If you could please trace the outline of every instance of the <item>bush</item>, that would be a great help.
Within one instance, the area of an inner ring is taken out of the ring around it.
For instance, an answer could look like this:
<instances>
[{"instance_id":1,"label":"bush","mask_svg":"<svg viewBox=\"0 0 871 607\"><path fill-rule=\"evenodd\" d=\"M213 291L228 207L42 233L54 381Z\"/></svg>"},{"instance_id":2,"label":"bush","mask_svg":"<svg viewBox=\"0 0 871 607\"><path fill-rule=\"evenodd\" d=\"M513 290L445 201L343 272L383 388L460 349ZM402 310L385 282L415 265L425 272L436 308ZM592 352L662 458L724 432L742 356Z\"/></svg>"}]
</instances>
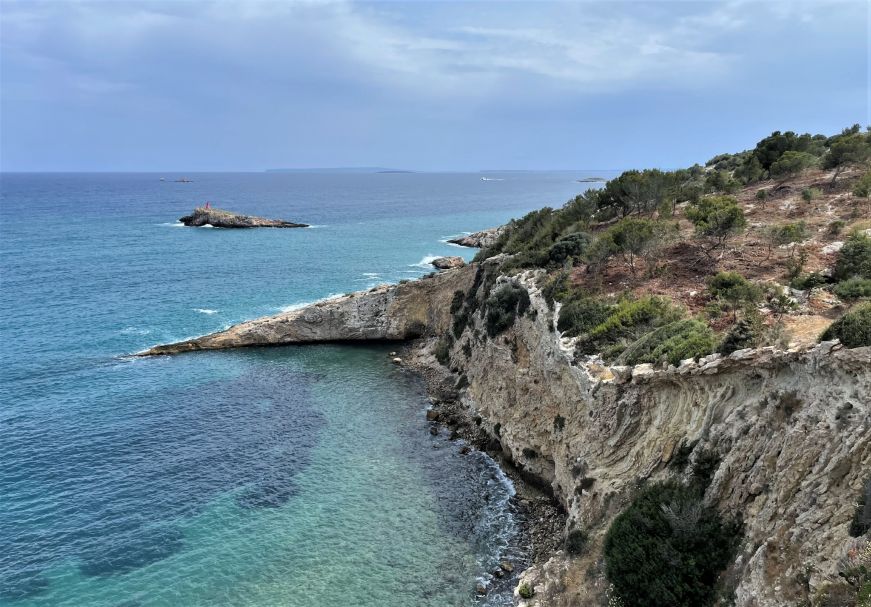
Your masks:
<instances>
[{"instance_id":1,"label":"bush","mask_svg":"<svg viewBox=\"0 0 871 607\"><path fill-rule=\"evenodd\" d=\"M762 327L757 318L744 317L735 322L725 336L717 349L721 354L730 354L735 351L756 346L761 342L762 336Z\"/></svg>"},{"instance_id":2,"label":"bush","mask_svg":"<svg viewBox=\"0 0 871 607\"><path fill-rule=\"evenodd\" d=\"M727 303L734 309L743 305L754 304L762 298L762 289L749 281L737 272L721 272L708 279L708 290L713 297Z\"/></svg>"},{"instance_id":3,"label":"bush","mask_svg":"<svg viewBox=\"0 0 871 607\"><path fill-rule=\"evenodd\" d=\"M573 555L578 555L582 553L588 538L587 533L580 529L574 529L567 534L565 541L565 548L568 554Z\"/></svg>"},{"instance_id":4,"label":"bush","mask_svg":"<svg viewBox=\"0 0 871 607\"><path fill-rule=\"evenodd\" d=\"M522 582L518 588L518 594L521 598L526 599L530 599L534 596L535 592L534 588L531 584L527 582Z\"/></svg>"},{"instance_id":5,"label":"bush","mask_svg":"<svg viewBox=\"0 0 871 607\"><path fill-rule=\"evenodd\" d=\"M522 315L528 308L530 304L530 298L525 288L515 283L506 283L491 294L486 303L486 329L489 336L493 337L513 326L517 315Z\"/></svg>"},{"instance_id":6,"label":"bush","mask_svg":"<svg viewBox=\"0 0 871 607\"><path fill-rule=\"evenodd\" d=\"M453 343L453 340L450 335L443 335L437 342L434 349L434 355L437 361L443 366L447 366L450 360L450 349Z\"/></svg>"},{"instance_id":7,"label":"bush","mask_svg":"<svg viewBox=\"0 0 871 607\"><path fill-rule=\"evenodd\" d=\"M790 286L795 289L800 290L806 290L829 284L830 279L826 276L817 272L812 272L798 277L791 281Z\"/></svg>"},{"instance_id":8,"label":"bush","mask_svg":"<svg viewBox=\"0 0 871 607\"><path fill-rule=\"evenodd\" d=\"M594 354L600 351L606 359L612 360L620 355L627 346L648 332L683 318L684 314L683 310L675 306L668 299L652 296L648 296L638 299L623 299L610 309L606 319L585 333L578 342L577 351L582 354Z\"/></svg>"},{"instance_id":9,"label":"bush","mask_svg":"<svg viewBox=\"0 0 871 607\"><path fill-rule=\"evenodd\" d=\"M871 194L871 171L866 173L854 184L853 195L861 198L868 198Z\"/></svg>"},{"instance_id":10,"label":"bush","mask_svg":"<svg viewBox=\"0 0 871 607\"><path fill-rule=\"evenodd\" d=\"M806 202L811 202L816 199L820 197L822 193L818 188L804 188L801 193L802 199Z\"/></svg>"},{"instance_id":11,"label":"bush","mask_svg":"<svg viewBox=\"0 0 871 607\"><path fill-rule=\"evenodd\" d=\"M620 364L633 365L643 363L656 363L665 362L677 366L681 360L703 356L713 352L716 345L716 338L714 333L707 324L695 319L683 319L668 324L648 333L626 348L617 360Z\"/></svg>"},{"instance_id":12,"label":"bush","mask_svg":"<svg viewBox=\"0 0 871 607\"><path fill-rule=\"evenodd\" d=\"M704 506L697 491L673 482L663 482L643 489L624 512L617 516L606 534L604 550L607 577L625 603L634 607L665 607L684 606L705 607L714 603L718 576L731 560L740 529L737 524L723 520L717 510Z\"/></svg>"},{"instance_id":13,"label":"bush","mask_svg":"<svg viewBox=\"0 0 871 607\"><path fill-rule=\"evenodd\" d=\"M578 257L584 254L593 240L589 234L581 232L582 233L574 233L560 239L549 248L548 253L548 257L551 263L556 264L560 264L568 259Z\"/></svg>"},{"instance_id":14,"label":"bush","mask_svg":"<svg viewBox=\"0 0 871 607\"><path fill-rule=\"evenodd\" d=\"M770 176L775 179L787 180L800 174L817 163L818 159L814 155L804 152L790 150L783 153L770 167Z\"/></svg>"},{"instance_id":15,"label":"bush","mask_svg":"<svg viewBox=\"0 0 871 607\"><path fill-rule=\"evenodd\" d=\"M871 237L858 233L853 233L846 241L840 251L834 268L833 277L837 282L854 277L858 277L871 279Z\"/></svg>"},{"instance_id":16,"label":"bush","mask_svg":"<svg viewBox=\"0 0 871 607\"><path fill-rule=\"evenodd\" d=\"M835 220L830 222L828 226L828 233L831 235L837 235L841 233L846 224L844 220Z\"/></svg>"},{"instance_id":17,"label":"bush","mask_svg":"<svg viewBox=\"0 0 871 607\"><path fill-rule=\"evenodd\" d=\"M834 287L835 294L842 299L849 300L871 297L871 279L855 277L839 283Z\"/></svg>"},{"instance_id":18,"label":"bush","mask_svg":"<svg viewBox=\"0 0 871 607\"><path fill-rule=\"evenodd\" d=\"M612 306L599 299L588 297L584 297L567 302L561 307L557 324L558 330L566 336L576 336L587 332L604 321L608 316Z\"/></svg>"},{"instance_id":19,"label":"bush","mask_svg":"<svg viewBox=\"0 0 871 607\"><path fill-rule=\"evenodd\" d=\"M592 261L599 261L613 254L621 254L634 277L636 270L636 258L641 257L651 258L676 233L677 229L674 223L643 218L627 218L620 221L601 234L594 245L590 250Z\"/></svg>"},{"instance_id":20,"label":"bush","mask_svg":"<svg viewBox=\"0 0 871 607\"><path fill-rule=\"evenodd\" d=\"M768 195L768 191L763 189L761 189L756 192L755 199L764 205L767 199Z\"/></svg>"},{"instance_id":21,"label":"bush","mask_svg":"<svg viewBox=\"0 0 871 607\"><path fill-rule=\"evenodd\" d=\"M746 219L735 198L728 196L713 196L701 199L698 203L689 205L686 211L686 216L694 225L698 234L713 239L715 243L713 248L723 245L729 236L741 232L746 225Z\"/></svg>"},{"instance_id":22,"label":"bush","mask_svg":"<svg viewBox=\"0 0 871 607\"><path fill-rule=\"evenodd\" d=\"M852 537L859 537L871 531L871 479L869 479L865 485L856 506L856 510L853 519L850 524L849 533Z\"/></svg>"},{"instance_id":23,"label":"bush","mask_svg":"<svg viewBox=\"0 0 871 607\"><path fill-rule=\"evenodd\" d=\"M831 340L837 338L848 348L871 346L871 302L866 302L856 306L830 325L820 337L821 341Z\"/></svg>"}]
</instances>

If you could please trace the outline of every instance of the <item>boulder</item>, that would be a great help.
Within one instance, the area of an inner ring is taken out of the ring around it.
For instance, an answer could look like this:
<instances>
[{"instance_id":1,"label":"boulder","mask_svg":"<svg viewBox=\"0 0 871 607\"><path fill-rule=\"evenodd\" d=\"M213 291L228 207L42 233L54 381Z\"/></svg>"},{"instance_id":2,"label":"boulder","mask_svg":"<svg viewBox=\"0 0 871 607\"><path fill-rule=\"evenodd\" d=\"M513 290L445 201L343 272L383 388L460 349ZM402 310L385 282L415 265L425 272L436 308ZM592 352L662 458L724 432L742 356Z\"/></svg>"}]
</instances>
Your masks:
<instances>
[{"instance_id":1,"label":"boulder","mask_svg":"<svg viewBox=\"0 0 871 607\"><path fill-rule=\"evenodd\" d=\"M446 257L440 257L432 261L431 264L436 268L441 270L457 268L465 266L465 261L462 257L456 256L448 256Z\"/></svg>"}]
</instances>

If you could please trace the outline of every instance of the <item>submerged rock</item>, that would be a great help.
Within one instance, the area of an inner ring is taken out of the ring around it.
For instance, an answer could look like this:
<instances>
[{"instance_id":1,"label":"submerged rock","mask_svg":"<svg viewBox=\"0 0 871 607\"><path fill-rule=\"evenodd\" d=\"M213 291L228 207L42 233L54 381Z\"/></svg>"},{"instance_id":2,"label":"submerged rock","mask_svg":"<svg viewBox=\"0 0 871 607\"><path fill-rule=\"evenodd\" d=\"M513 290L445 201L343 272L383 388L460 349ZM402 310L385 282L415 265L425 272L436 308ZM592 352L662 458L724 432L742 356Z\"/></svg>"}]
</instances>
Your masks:
<instances>
[{"instance_id":1,"label":"submerged rock","mask_svg":"<svg viewBox=\"0 0 871 607\"><path fill-rule=\"evenodd\" d=\"M196 227L209 226L225 228L252 228L259 227L292 228L308 227L308 224L297 223L281 220L269 219L253 216L242 215L219 209L199 207L190 215L181 217L179 221L189 227Z\"/></svg>"}]
</instances>

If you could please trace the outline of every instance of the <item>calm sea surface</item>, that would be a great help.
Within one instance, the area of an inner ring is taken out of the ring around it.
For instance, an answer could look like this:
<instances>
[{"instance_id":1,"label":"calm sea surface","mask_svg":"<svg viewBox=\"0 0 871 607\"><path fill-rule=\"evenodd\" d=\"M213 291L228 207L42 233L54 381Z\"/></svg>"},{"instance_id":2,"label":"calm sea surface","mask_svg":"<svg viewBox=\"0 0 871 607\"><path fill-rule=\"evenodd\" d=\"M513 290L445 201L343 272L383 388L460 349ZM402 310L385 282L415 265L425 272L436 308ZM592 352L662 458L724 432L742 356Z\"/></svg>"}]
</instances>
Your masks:
<instances>
[{"instance_id":1,"label":"calm sea surface","mask_svg":"<svg viewBox=\"0 0 871 607\"><path fill-rule=\"evenodd\" d=\"M444 244L445 237L496 225L543 205L557 206L587 187L575 181L592 173L540 173L464 174L192 174L193 183L174 183L180 175L134 174L3 174L0 180L0 604L11 606L160 606L237 605L393 607L473 605L475 584L504 557L523 559L517 524L507 503L513 488L487 456L458 454L459 445L429 434L423 415L428 401L420 380L390 364L386 347L310 346L208 353L141 360L124 356L149 346L218 330L234 323L336 294L423 275L432 256L452 254L470 258L474 251ZM207 200L224 209L314 224L309 230L237 230L181 228L176 219ZM504 605L505 596L494 593L485 602Z\"/></svg>"}]
</instances>

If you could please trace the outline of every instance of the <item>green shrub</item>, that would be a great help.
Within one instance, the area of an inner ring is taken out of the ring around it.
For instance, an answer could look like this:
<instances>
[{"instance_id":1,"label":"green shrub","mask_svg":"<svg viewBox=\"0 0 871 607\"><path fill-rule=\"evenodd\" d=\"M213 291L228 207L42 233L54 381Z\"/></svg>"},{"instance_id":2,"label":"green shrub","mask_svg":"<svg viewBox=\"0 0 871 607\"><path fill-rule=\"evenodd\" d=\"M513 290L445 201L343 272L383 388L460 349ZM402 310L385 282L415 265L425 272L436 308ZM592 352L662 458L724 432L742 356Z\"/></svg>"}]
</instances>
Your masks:
<instances>
[{"instance_id":1,"label":"green shrub","mask_svg":"<svg viewBox=\"0 0 871 607\"><path fill-rule=\"evenodd\" d=\"M713 352L716 345L716 338L714 333L707 324L695 319L683 319L665 325L646 334L627 347L617 359L620 364L633 365L641 363L655 363L666 362L676 366L681 360L703 356Z\"/></svg>"},{"instance_id":2,"label":"green shrub","mask_svg":"<svg viewBox=\"0 0 871 607\"><path fill-rule=\"evenodd\" d=\"M450 349L453 343L453 338L449 335L445 335L440 337L434 348L434 355L437 361L443 366L447 366L450 360Z\"/></svg>"},{"instance_id":3,"label":"green shrub","mask_svg":"<svg viewBox=\"0 0 871 607\"><path fill-rule=\"evenodd\" d=\"M698 203L689 205L686 211L686 216L694 225L698 234L710 238L715 242L712 248L724 245L726 240L732 235L741 232L746 225L746 219L735 198L728 196L712 196L701 199Z\"/></svg>"},{"instance_id":4,"label":"green shrub","mask_svg":"<svg viewBox=\"0 0 871 607\"><path fill-rule=\"evenodd\" d=\"M775 179L787 180L799 175L809 168L817 163L818 158L810 153L790 150L783 153L770 167L770 176Z\"/></svg>"},{"instance_id":5,"label":"green shrub","mask_svg":"<svg viewBox=\"0 0 871 607\"><path fill-rule=\"evenodd\" d=\"M871 478L869 478L864 487L856 506L856 510L849 529L849 534L853 537L859 537L871 531Z\"/></svg>"},{"instance_id":6,"label":"green shrub","mask_svg":"<svg viewBox=\"0 0 871 607\"><path fill-rule=\"evenodd\" d=\"M835 220L830 222L828 226L828 231L830 235L837 235L841 233L846 224L844 220Z\"/></svg>"},{"instance_id":7,"label":"green shrub","mask_svg":"<svg viewBox=\"0 0 871 607\"><path fill-rule=\"evenodd\" d=\"M865 346L871 346L871 301L859 304L830 325L820 337L821 341L831 340L836 338L849 348L853 348Z\"/></svg>"},{"instance_id":8,"label":"green shrub","mask_svg":"<svg viewBox=\"0 0 871 607\"><path fill-rule=\"evenodd\" d=\"M486 328L489 336L493 337L513 326L517 316L523 314L528 308L530 304L530 298L525 288L515 283L506 283L491 294L486 303Z\"/></svg>"},{"instance_id":9,"label":"green shrub","mask_svg":"<svg viewBox=\"0 0 871 607\"><path fill-rule=\"evenodd\" d=\"M587 533L580 529L574 529L568 533L565 539L565 548L568 554L573 555L578 555L582 553L586 544L588 537Z\"/></svg>"},{"instance_id":10,"label":"green shrub","mask_svg":"<svg viewBox=\"0 0 871 607\"><path fill-rule=\"evenodd\" d=\"M854 185L853 194L858 197L867 198L871 195L871 171L864 174Z\"/></svg>"},{"instance_id":11,"label":"green shrub","mask_svg":"<svg viewBox=\"0 0 871 607\"><path fill-rule=\"evenodd\" d=\"M521 598L526 599L530 599L534 596L535 592L534 588L531 584L527 582L522 582L518 588L518 594Z\"/></svg>"},{"instance_id":12,"label":"green shrub","mask_svg":"<svg viewBox=\"0 0 871 607\"><path fill-rule=\"evenodd\" d=\"M703 504L697 492L672 481L651 485L640 491L628 508L615 519L607 533L604 546L606 575L625 604L635 607L669 607L680 606L707 607L715 602L718 576L731 560L740 530L738 524L723 520L717 511Z\"/></svg>"},{"instance_id":13,"label":"green shrub","mask_svg":"<svg viewBox=\"0 0 871 607\"><path fill-rule=\"evenodd\" d=\"M735 322L726 334L716 350L722 354L729 354L735 351L756 346L761 342L762 336L762 328L761 324L756 317L742 317Z\"/></svg>"},{"instance_id":14,"label":"green shrub","mask_svg":"<svg viewBox=\"0 0 871 607\"><path fill-rule=\"evenodd\" d=\"M608 316L612 306L600 299L589 297L584 297L567 302L561 307L557 324L558 330L566 336L575 336L585 333L605 321Z\"/></svg>"},{"instance_id":15,"label":"green shrub","mask_svg":"<svg viewBox=\"0 0 871 607\"><path fill-rule=\"evenodd\" d=\"M642 218L626 218L617 223L601 234L599 238L600 246L613 253L618 253L622 255L633 275L636 271L636 261L638 257L652 257L676 232L676 225L668 222Z\"/></svg>"},{"instance_id":16,"label":"green shrub","mask_svg":"<svg viewBox=\"0 0 871 607\"><path fill-rule=\"evenodd\" d=\"M820 197L822 193L818 188L804 188L801 193L802 199L806 202L811 202L816 199Z\"/></svg>"},{"instance_id":17,"label":"green shrub","mask_svg":"<svg viewBox=\"0 0 871 607\"><path fill-rule=\"evenodd\" d=\"M833 276L838 282L854 277L858 277L871 279L871 237L857 232L851 235L845 242L839 253L834 269Z\"/></svg>"},{"instance_id":18,"label":"green shrub","mask_svg":"<svg viewBox=\"0 0 871 607\"><path fill-rule=\"evenodd\" d=\"M756 192L755 199L764 205L768 197L768 191L763 189L761 189Z\"/></svg>"},{"instance_id":19,"label":"green shrub","mask_svg":"<svg viewBox=\"0 0 871 607\"><path fill-rule=\"evenodd\" d=\"M725 302L733 309L758 302L762 296L762 289L745 278L737 272L720 272L708 279L708 289L712 297Z\"/></svg>"},{"instance_id":20,"label":"green shrub","mask_svg":"<svg viewBox=\"0 0 871 607\"><path fill-rule=\"evenodd\" d=\"M578 342L577 349L580 354L594 354L600 351L608 361L618 357L627 346L648 332L683 318L685 311L673 305L668 299L652 296L647 296L639 299L624 298L611 308L606 319L585 333Z\"/></svg>"},{"instance_id":21,"label":"green shrub","mask_svg":"<svg viewBox=\"0 0 871 607\"><path fill-rule=\"evenodd\" d=\"M592 237L586 233L581 232L571 234L558 240L548 250L548 257L550 262L554 264L560 264L569 259L582 256L586 251L592 241Z\"/></svg>"},{"instance_id":22,"label":"green shrub","mask_svg":"<svg viewBox=\"0 0 871 607\"><path fill-rule=\"evenodd\" d=\"M830 280L827 276L817 272L813 272L799 276L792 280L790 284L791 287L798 290L806 290L829 284Z\"/></svg>"},{"instance_id":23,"label":"green shrub","mask_svg":"<svg viewBox=\"0 0 871 607\"><path fill-rule=\"evenodd\" d=\"M871 297L871 279L855 277L838 283L834 288L835 294L842 299L849 300Z\"/></svg>"}]
</instances>

